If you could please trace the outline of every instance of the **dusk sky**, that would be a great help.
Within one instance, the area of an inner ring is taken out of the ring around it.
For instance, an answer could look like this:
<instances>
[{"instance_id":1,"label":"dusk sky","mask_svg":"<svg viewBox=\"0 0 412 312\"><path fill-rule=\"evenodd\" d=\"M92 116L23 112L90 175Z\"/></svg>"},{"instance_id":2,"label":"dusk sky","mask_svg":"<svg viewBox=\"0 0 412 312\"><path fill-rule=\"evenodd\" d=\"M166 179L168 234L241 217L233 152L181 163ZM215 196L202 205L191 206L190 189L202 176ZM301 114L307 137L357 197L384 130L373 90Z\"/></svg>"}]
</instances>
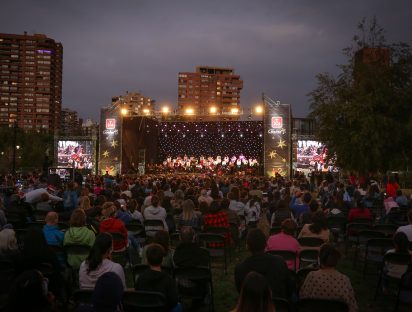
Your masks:
<instances>
[{"instance_id":1,"label":"dusk sky","mask_svg":"<svg viewBox=\"0 0 412 312\"><path fill-rule=\"evenodd\" d=\"M179 71L193 71L197 65L233 67L244 81L244 88L241 93L241 106L247 109L261 100L262 91L275 100L291 104L294 117L305 117L309 110L309 100L307 95L316 85L315 75L322 72L338 73L336 64L347 62L341 50L350 45L358 23L363 17L372 18L375 14L380 25L385 28L387 41L412 43L412 1L366 0L304 0L298 1L254 0L110 0L3 0L0 9L0 32L22 34L26 30L29 34L42 33L62 43L64 50L63 81L63 106L78 111L80 117L98 120L99 109L110 104L112 96L121 95L128 91L137 91L156 100L158 107L167 104L177 106L177 76Z\"/></svg>"}]
</instances>

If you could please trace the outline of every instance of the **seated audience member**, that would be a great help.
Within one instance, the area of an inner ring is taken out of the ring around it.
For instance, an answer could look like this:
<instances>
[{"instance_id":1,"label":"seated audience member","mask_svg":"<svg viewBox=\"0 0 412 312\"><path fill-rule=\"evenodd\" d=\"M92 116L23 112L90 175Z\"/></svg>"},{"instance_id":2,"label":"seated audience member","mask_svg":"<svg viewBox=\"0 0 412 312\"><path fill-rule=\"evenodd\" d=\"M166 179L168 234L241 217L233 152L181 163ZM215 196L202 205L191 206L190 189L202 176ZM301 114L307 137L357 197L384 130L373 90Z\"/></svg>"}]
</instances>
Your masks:
<instances>
[{"instance_id":1,"label":"seated audience member","mask_svg":"<svg viewBox=\"0 0 412 312\"><path fill-rule=\"evenodd\" d=\"M210 207L209 212L203 215L203 221L204 227L206 230L210 227L217 227L228 228L230 227L227 213L222 211L219 201L214 200L211 204ZM230 244L231 240L231 236L230 233L225 233L225 239L227 244Z\"/></svg>"},{"instance_id":2,"label":"seated audience member","mask_svg":"<svg viewBox=\"0 0 412 312\"><path fill-rule=\"evenodd\" d=\"M403 196L402 190L398 189L396 192L396 196L395 200L397 204L401 207L407 207L408 205L408 200L406 196L404 194Z\"/></svg>"},{"instance_id":3,"label":"seated audience member","mask_svg":"<svg viewBox=\"0 0 412 312\"><path fill-rule=\"evenodd\" d=\"M154 238L153 237L153 242L162 246L165 252L163 256L162 266L165 267L172 268L173 266L173 251L170 247L170 239L169 234L167 231L161 230L156 232ZM148 264L147 255L147 251L148 245L147 245L143 248L142 255L142 264Z\"/></svg>"},{"instance_id":4,"label":"seated audience member","mask_svg":"<svg viewBox=\"0 0 412 312\"><path fill-rule=\"evenodd\" d=\"M202 189L200 193L200 196L198 198L198 203L205 202L206 202L209 206L213 200L213 198L207 194L207 190L206 189Z\"/></svg>"},{"instance_id":5,"label":"seated audience member","mask_svg":"<svg viewBox=\"0 0 412 312\"><path fill-rule=\"evenodd\" d=\"M205 266L209 266L209 252L205 249L200 247L199 243L194 241L195 235L194 230L190 227L183 227L180 232L180 241L181 241L174 251L173 258L174 265L177 267L188 267Z\"/></svg>"},{"instance_id":6,"label":"seated audience member","mask_svg":"<svg viewBox=\"0 0 412 312\"><path fill-rule=\"evenodd\" d=\"M266 245L266 238L263 232L259 229L251 229L248 234L246 243L248 248L252 255L247 258L235 267L235 282L238 293L241 289L242 283L249 272L254 271L263 275L267 280L272 291L272 296L288 299L291 295L293 290L293 283L290 278L287 266L284 260L280 257L271 255L264 252Z\"/></svg>"},{"instance_id":7,"label":"seated audience member","mask_svg":"<svg viewBox=\"0 0 412 312\"><path fill-rule=\"evenodd\" d=\"M243 283L238 301L237 306L232 312L275 312L275 308L272 301L272 296L270 287L266 278L262 275L253 271L248 273Z\"/></svg>"},{"instance_id":8,"label":"seated audience member","mask_svg":"<svg viewBox=\"0 0 412 312\"><path fill-rule=\"evenodd\" d=\"M289 219L293 219L293 215L292 212L288 206L287 202L284 200L279 200L277 203L277 207L275 211L272 213L271 220L271 225L272 227L278 225L280 225L284 220Z\"/></svg>"},{"instance_id":9,"label":"seated audience member","mask_svg":"<svg viewBox=\"0 0 412 312\"><path fill-rule=\"evenodd\" d=\"M166 273L161 271L161 266L165 252L162 246L158 244L150 244L147 249L147 258L150 268L139 275L135 284L135 289L138 290L159 292L165 295L167 302L167 311L181 311L180 306L178 303L178 299L177 288L174 280Z\"/></svg>"},{"instance_id":10,"label":"seated audience member","mask_svg":"<svg viewBox=\"0 0 412 312\"><path fill-rule=\"evenodd\" d=\"M309 204L312 199L312 198L311 194L307 192L302 195L302 192L298 189L295 194L292 198L290 203L290 207L293 212L294 216L296 220L300 220L300 216L305 213L310 211L309 210Z\"/></svg>"},{"instance_id":11,"label":"seated audience member","mask_svg":"<svg viewBox=\"0 0 412 312\"><path fill-rule=\"evenodd\" d=\"M300 298L303 299L309 298L318 299L336 300L345 302L349 308L349 312L353 312L358 311L357 303L355 297L354 291L349 278L336 270L336 266L340 257L340 253L336 248L329 244L321 245L319 258L320 262L320 270L310 272L307 276L300 291Z\"/></svg>"},{"instance_id":12,"label":"seated audience member","mask_svg":"<svg viewBox=\"0 0 412 312\"><path fill-rule=\"evenodd\" d=\"M57 246L62 246L64 237L64 233L59 229L58 224L59 218L58 220L58 215L56 212L52 211L48 212L45 219L45 223L46 223L43 227L43 233L47 242L48 245Z\"/></svg>"},{"instance_id":13,"label":"seated audience member","mask_svg":"<svg viewBox=\"0 0 412 312\"><path fill-rule=\"evenodd\" d=\"M409 223L409 224L404 226L400 226L397 230L397 232L403 232L407 237L410 243L411 241L412 243L412 209L410 209L407 215L407 216Z\"/></svg>"},{"instance_id":14,"label":"seated audience member","mask_svg":"<svg viewBox=\"0 0 412 312\"><path fill-rule=\"evenodd\" d=\"M351 222L355 219L358 218L362 218L371 219L372 217L371 212L369 208L365 208L363 203L360 199L359 201L358 199L356 207L349 210L348 221Z\"/></svg>"},{"instance_id":15,"label":"seated audience member","mask_svg":"<svg viewBox=\"0 0 412 312\"><path fill-rule=\"evenodd\" d=\"M78 208L72 212L69 223L71 227L65 232L64 237L63 245L87 245L92 247L95 241L95 236L94 232L87 228L86 223L86 214L82 209ZM67 254L67 261L71 267L75 269L79 269L81 263L85 260L87 256L74 254Z\"/></svg>"},{"instance_id":16,"label":"seated audience member","mask_svg":"<svg viewBox=\"0 0 412 312\"><path fill-rule=\"evenodd\" d=\"M384 203L385 213L388 214L389 214L392 208L398 208L399 206L399 205L395 200L395 198L390 196L386 196L385 200L384 198Z\"/></svg>"},{"instance_id":17,"label":"seated audience member","mask_svg":"<svg viewBox=\"0 0 412 312\"><path fill-rule=\"evenodd\" d=\"M139 221L142 225L144 223L144 219L142 213L141 213L139 205L136 199L132 199L128 202L127 207L128 209L131 214L132 219L135 220Z\"/></svg>"},{"instance_id":18,"label":"seated audience member","mask_svg":"<svg viewBox=\"0 0 412 312\"><path fill-rule=\"evenodd\" d=\"M399 264L391 263L385 263L382 273L383 291L387 292L388 281L388 277L392 277L395 278L400 279L404 273L408 270L408 265ZM392 253L407 254L412 256L412 253L409 249L409 241L405 233L401 232L396 232L393 238L394 246L395 248L387 251L386 254Z\"/></svg>"},{"instance_id":19,"label":"seated audience member","mask_svg":"<svg viewBox=\"0 0 412 312\"><path fill-rule=\"evenodd\" d=\"M300 267L299 266L299 255L300 247L299 243L294 236L297 229L296 223L291 219L287 219L282 222L282 229L280 233L270 236L267 242L266 247L266 251L277 250L285 250L295 252L297 256L296 259L296 268ZM289 269L295 270L295 261L290 260L286 262Z\"/></svg>"},{"instance_id":20,"label":"seated audience member","mask_svg":"<svg viewBox=\"0 0 412 312\"><path fill-rule=\"evenodd\" d=\"M20 255L20 252L18 248L17 241L14 230L5 228L6 229L1 230L0 233L0 260L2 260L11 261L14 265L18 259Z\"/></svg>"},{"instance_id":21,"label":"seated audience member","mask_svg":"<svg viewBox=\"0 0 412 312\"><path fill-rule=\"evenodd\" d=\"M77 312L118 312L124 292L124 288L121 280L117 274L112 272L107 272L98 278L95 286L92 297L92 306L86 305L80 306Z\"/></svg>"},{"instance_id":22,"label":"seated audience member","mask_svg":"<svg viewBox=\"0 0 412 312\"><path fill-rule=\"evenodd\" d=\"M102 275L107 272L113 272L117 274L120 278L124 287L126 288L124 271L121 265L117 263L111 261L112 247L113 242L110 234L106 233L102 233L97 236L94 244L91 249L89 254L85 261L81 262L79 273L79 285L81 289L93 289L98 279Z\"/></svg>"},{"instance_id":23,"label":"seated audience member","mask_svg":"<svg viewBox=\"0 0 412 312\"><path fill-rule=\"evenodd\" d=\"M14 281L11 287L8 299L8 307L7 311L12 312L20 312L24 311L37 312L46 312L57 311L54 308L54 296L48 292L48 281L43 277L42 273L36 270L28 270L21 273Z\"/></svg>"},{"instance_id":24,"label":"seated audience member","mask_svg":"<svg viewBox=\"0 0 412 312\"><path fill-rule=\"evenodd\" d=\"M47 212L52 211L52 208L49 202L49 195L47 192L40 194L40 201L36 203L36 211L42 211Z\"/></svg>"},{"instance_id":25,"label":"seated audience member","mask_svg":"<svg viewBox=\"0 0 412 312\"><path fill-rule=\"evenodd\" d=\"M309 204L309 211L302 214L301 215L299 222L299 224L307 224L311 223L312 217L316 212L321 210L320 207L319 203L316 199L312 199Z\"/></svg>"},{"instance_id":26,"label":"seated audience member","mask_svg":"<svg viewBox=\"0 0 412 312\"><path fill-rule=\"evenodd\" d=\"M63 287L62 279L60 273L62 269L55 252L51 250L46 241L43 231L37 228L29 228L24 238L23 247L21 252L21 256L18 260L16 268L20 273L27 270L37 269L46 263L51 265L52 273L49 279L49 289L57 296L59 295Z\"/></svg>"},{"instance_id":27,"label":"seated audience member","mask_svg":"<svg viewBox=\"0 0 412 312\"><path fill-rule=\"evenodd\" d=\"M202 219L200 215L195 212L195 206L192 200L188 199L184 201L182 206L183 208L182 212L178 218L178 230L183 227L187 227L188 226L192 227L195 231L200 231L201 229L202 223Z\"/></svg>"},{"instance_id":28,"label":"seated audience member","mask_svg":"<svg viewBox=\"0 0 412 312\"><path fill-rule=\"evenodd\" d=\"M237 215L244 216L245 212L244 213L245 208L245 204L240 201L240 195L239 190L237 187L233 187L231 192L229 193L228 193L227 197L230 201L229 209L235 212Z\"/></svg>"},{"instance_id":29,"label":"seated audience member","mask_svg":"<svg viewBox=\"0 0 412 312\"><path fill-rule=\"evenodd\" d=\"M154 195L152 196L151 197L151 205L145 208L143 214L145 220L161 220L163 223L164 230L168 231L168 227L166 221L167 215L166 210L162 207L160 205L160 201L158 196Z\"/></svg>"},{"instance_id":30,"label":"seated audience member","mask_svg":"<svg viewBox=\"0 0 412 312\"><path fill-rule=\"evenodd\" d=\"M249 225L256 225L258 220L260 219L261 213L261 209L260 200L258 196L254 196L246 203L244 211L245 211L245 216L246 224Z\"/></svg>"},{"instance_id":31,"label":"seated audience member","mask_svg":"<svg viewBox=\"0 0 412 312\"><path fill-rule=\"evenodd\" d=\"M121 241L115 241L113 247L114 251L120 251L125 249L128 243L128 235L127 230L124 223L120 220L119 220L114 217L116 209L114 202L107 202L103 204L102 209L103 220L100 222L99 229L100 233L104 232L109 233L121 233L124 239Z\"/></svg>"},{"instance_id":32,"label":"seated audience member","mask_svg":"<svg viewBox=\"0 0 412 312\"><path fill-rule=\"evenodd\" d=\"M323 212L321 211L317 211L312 217L312 223L310 224L305 224L300 232L298 236L298 240L299 238L308 237L314 237L321 238L325 243L329 241L330 235L330 231L327 224L327 220Z\"/></svg>"}]
</instances>

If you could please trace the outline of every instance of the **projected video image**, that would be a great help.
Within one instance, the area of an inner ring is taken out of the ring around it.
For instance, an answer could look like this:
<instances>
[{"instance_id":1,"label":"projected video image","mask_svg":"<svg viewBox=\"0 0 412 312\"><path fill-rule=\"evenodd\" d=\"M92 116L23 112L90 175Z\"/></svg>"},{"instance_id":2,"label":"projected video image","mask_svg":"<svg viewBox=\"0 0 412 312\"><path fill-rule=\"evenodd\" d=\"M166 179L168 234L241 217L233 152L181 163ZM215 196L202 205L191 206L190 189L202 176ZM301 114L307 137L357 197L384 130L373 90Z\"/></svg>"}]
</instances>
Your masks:
<instances>
[{"instance_id":1,"label":"projected video image","mask_svg":"<svg viewBox=\"0 0 412 312\"><path fill-rule=\"evenodd\" d=\"M334 169L327 167L333 167L333 161L331 160L327 161L327 150L326 146L322 143L317 141L303 140L298 141L297 156L297 168L315 170L324 170L326 166L326 168L330 170Z\"/></svg>"},{"instance_id":2,"label":"projected video image","mask_svg":"<svg viewBox=\"0 0 412 312\"><path fill-rule=\"evenodd\" d=\"M94 146L93 141L58 141L58 158L57 167L65 167L77 169L94 169L94 160L93 156L94 152Z\"/></svg>"}]
</instances>

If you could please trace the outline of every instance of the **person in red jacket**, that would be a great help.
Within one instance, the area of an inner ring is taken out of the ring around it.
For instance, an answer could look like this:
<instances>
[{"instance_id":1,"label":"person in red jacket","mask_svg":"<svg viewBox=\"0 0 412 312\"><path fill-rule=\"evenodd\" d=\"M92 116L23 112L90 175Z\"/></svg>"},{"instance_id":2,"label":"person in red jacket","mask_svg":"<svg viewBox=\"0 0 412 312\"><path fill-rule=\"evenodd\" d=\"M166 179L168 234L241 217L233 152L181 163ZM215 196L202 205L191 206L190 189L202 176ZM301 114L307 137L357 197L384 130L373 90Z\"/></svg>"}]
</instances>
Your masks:
<instances>
[{"instance_id":1,"label":"person in red jacket","mask_svg":"<svg viewBox=\"0 0 412 312\"><path fill-rule=\"evenodd\" d=\"M395 180L393 176L391 176L390 175L389 180L386 186L386 192L388 197L396 197L396 192L399 188L399 185Z\"/></svg>"},{"instance_id":2,"label":"person in red jacket","mask_svg":"<svg viewBox=\"0 0 412 312\"><path fill-rule=\"evenodd\" d=\"M351 222L355 219L358 218L371 219L372 217L371 211L367 208L365 208L363 202L360 200L358 200L355 208L350 209L348 217L348 221Z\"/></svg>"},{"instance_id":3,"label":"person in red jacket","mask_svg":"<svg viewBox=\"0 0 412 312\"><path fill-rule=\"evenodd\" d=\"M124 250L127 246L128 242L128 235L127 230L124 223L120 220L115 218L115 214L116 208L115 204L112 202L107 202L103 204L102 209L103 220L100 224L99 229L100 232L113 233L121 233L124 239L122 241L118 240L113 240L113 251L120 251Z\"/></svg>"}]
</instances>

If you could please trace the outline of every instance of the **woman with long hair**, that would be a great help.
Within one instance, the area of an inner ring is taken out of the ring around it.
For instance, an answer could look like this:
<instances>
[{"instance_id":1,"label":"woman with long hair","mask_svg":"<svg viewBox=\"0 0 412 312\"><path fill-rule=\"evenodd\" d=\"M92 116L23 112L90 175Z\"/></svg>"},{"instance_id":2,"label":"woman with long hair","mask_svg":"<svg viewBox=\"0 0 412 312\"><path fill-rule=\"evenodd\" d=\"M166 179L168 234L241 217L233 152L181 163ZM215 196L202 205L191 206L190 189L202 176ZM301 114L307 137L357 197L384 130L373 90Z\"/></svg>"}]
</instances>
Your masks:
<instances>
[{"instance_id":1,"label":"woman with long hair","mask_svg":"<svg viewBox=\"0 0 412 312\"><path fill-rule=\"evenodd\" d=\"M269 284L264 276L256 272L251 271L246 277L243 283L238 302L237 307L231 312L275 312L275 308L272 301L272 297L271 290Z\"/></svg>"},{"instance_id":2,"label":"woman with long hair","mask_svg":"<svg viewBox=\"0 0 412 312\"><path fill-rule=\"evenodd\" d=\"M201 228L202 220L200 216L195 211L195 206L192 200L188 199L183 202L183 210L181 214L178 219L178 229L189 226L190 227L192 227L195 231L199 231Z\"/></svg>"},{"instance_id":3,"label":"woman with long hair","mask_svg":"<svg viewBox=\"0 0 412 312\"><path fill-rule=\"evenodd\" d=\"M310 224L305 224L300 232L298 236L298 239L304 237L314 237L321 238L326 244L329 240L330 236L330 231L328 227L327 220L322 210L317 212L312 215L312 223Z\"/></svg>"},{"instance_id":4,"label":"woman with long hair","mask_svg":"<svg viewBox=\"0 0 412 312\"><path fill-rule=\"evenodd\" d=\"M113 245L112 236L108 233L102 233L97 236L94 244L91 249L89 254L86 259L86 260L81 263L79 273L79 284L81 289L93 289L97 281L100 276L107 272L113 272L117 274L122 281L124 287L126 287L125 281L125 277L123 269L121 265L117 263L111 261L112 251L112 243Z\"/></svg>"}]
</instances>

